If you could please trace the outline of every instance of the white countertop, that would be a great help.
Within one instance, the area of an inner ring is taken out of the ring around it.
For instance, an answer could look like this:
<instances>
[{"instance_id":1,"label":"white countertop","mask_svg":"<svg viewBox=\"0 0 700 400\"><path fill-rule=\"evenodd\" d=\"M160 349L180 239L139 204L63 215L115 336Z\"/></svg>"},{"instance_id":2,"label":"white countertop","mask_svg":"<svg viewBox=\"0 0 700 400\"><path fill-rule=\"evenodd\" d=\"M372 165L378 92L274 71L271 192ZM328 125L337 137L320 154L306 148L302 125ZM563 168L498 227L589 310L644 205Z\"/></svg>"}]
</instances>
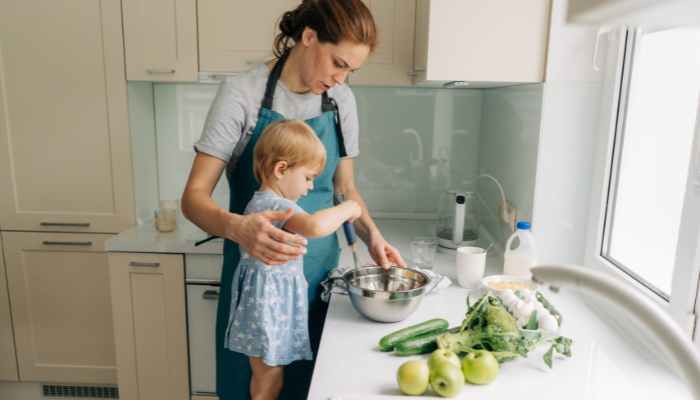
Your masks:
<instances>
[{"instance_id":1,"label":"white countertop","mask_svg":"<svg viewBox=\"0 0 700 400\"><path fill-rule=\"evenodd\" d=\"M490 385L480 386L466 384L458 399L477 398L515 398L519 400L568 399L692 399L691 395L684 382L651 355L639 353L593 311L577 293L565 288L556 294L547 289L542 290L543 295L564 315L563 334L574 341L571 359L555 353L552 370L545 365L542 356L549 346L544 344L526 358L503 364L497 380ZM434 318L445 318L451 327L460 325L466 312L466 298L469 291L458 286L454 266L454 260L438 254L434 271L451 279L453 283L444 291L426 295L419 309L408 319L395 323L377 323L364 318L353 307L348 296L332 295L309 395L309 400L328 400L335 394L402 396L394 375L400 365L411 359L427 360L428 354L409 357L398 357L392 352L381 352L377 346L380 338L399 329ZM399 250L406 259L410 258L410 237L425 236L435 232L435 222L429 221L376 220L377 224L384 237ZM502 260L496 256L489 256L485 275L502 274ZM351 265L350 252L344 249L341 255L341 267ZM360 243L359 249L362 263L371 261L366 248ZM430 388L424 396L437 396Z\"/></svg>"},{"instance_id":2,"label":"white countertop","mask_svg":"<svg viewBox=\"0 0 700 400\"><path fill-rule=\"evenodd\" d=\"M173 232L159 232L151 222L137 225L104 242L105 250L109 252L135 252L158 253L176 253L223 254L223 239L216 239L198 246L194 243L209 236L186 219L182 218Z\"/></svg>"}]
</instances>

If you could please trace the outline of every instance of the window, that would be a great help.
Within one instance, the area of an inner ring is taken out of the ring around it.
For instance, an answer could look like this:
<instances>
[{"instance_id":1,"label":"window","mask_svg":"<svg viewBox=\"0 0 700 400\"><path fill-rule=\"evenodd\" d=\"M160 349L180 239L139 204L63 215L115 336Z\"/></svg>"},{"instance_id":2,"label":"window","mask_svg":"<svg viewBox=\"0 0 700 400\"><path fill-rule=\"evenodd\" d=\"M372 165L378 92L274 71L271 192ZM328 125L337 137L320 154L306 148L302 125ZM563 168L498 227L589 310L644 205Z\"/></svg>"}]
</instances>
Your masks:
<instances>
[{"instance_id":1,"label":"window","mask_svg":"<svg viewBox=\"0 0 700 400\"><path fill-rule=\"evenodd\" d=\"M601 256L665 300L670 302L673 273L687 179L700 95L700 28L678 28L658 31L640 29L629 33L617 119L617 125L601 252Z\"/></svg>"}]
</instances>

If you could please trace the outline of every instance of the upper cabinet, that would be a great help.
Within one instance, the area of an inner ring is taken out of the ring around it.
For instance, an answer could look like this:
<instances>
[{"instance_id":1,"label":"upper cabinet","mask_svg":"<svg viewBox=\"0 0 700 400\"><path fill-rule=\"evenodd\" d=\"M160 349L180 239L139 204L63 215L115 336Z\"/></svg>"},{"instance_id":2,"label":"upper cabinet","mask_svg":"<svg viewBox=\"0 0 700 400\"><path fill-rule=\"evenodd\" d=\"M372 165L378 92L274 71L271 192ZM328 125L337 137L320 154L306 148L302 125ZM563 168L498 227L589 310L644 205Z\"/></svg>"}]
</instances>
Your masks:
<instances>
[{"instance_id":1,"label":"upper cabinet","mask_svg":"<svg viewBox=\"0 0 700 400\"><path fill-rule=\"evenodd\" d=\"M196 0L122 0L124 39L127 79L137 81L183 82L188 81L194 82L198 80Z\"/></svg>"},{"instance_id":2,"label":"upper cabinet","mask_svg":"<svg viewBox=\"0 0 700 400\"><path fill-rule=\"evenodd\" d=\"M19 378L16 357L13 329L7 283L2 245L2 241L0 237L0 381L17 381Z\"/></svg>"},{"instance_id":3,"label":"upper cabinet","mask_svg":"<svg viewBox=\"0 0 700 400\"><path fill-rule=\"evenodd\" d=\"M277 25L282 14L294 8L300 4L301 0L198 0L197 5L200 71L209 72L242 72L248 69L253 65L273 58L272 51L274 39L279 32Z\"/></svg>"},{"instance_id":4,"label":"upper cabinet","mask_svg":"<svg viewBox=\"0 0 700 400\"><path fill-rule=\"evenodd\" d=\"M348 78L349 84L374 85L408 86L412 84L413 67L416 6L416 0L363 0L371 11L379 28L380 45L370 57L365 61L360 69L351 74Z\"/></svg>"},{"instance_id":5,"label":"upper cabinet","mask_svg":"<svg viewBox=\"0 0 700 400\"><path fill-rule=\"evenodd\" d=\"M700 3L696 0L647 0L643 1L635 0L568 0L568 19L577 23L582 23L597 26L609 24L614 25L660 25L665 27L687 25L695 25L700 24Z\"/></svg>"},{"instance_id":6,"label":"upper cabinet","mask_svg":"<svg viewBox=\"0 0 700 400\"><path fill-rule=\"evenodd\" d=\"M119 233L134 225L134 202L123 48L120 0L88 0L54 1L24 0L0 2L0 158L0 224L4 230L87 232Z\"/></svg>"},{"instance_id":7,"label":"upper cabinet","mask_svg":"<svg viewBox=\"0 0 700 400\"><path fill-rule=\"evenodd\" d=\"M550 10L550 0L493 0L489 1L473 0L417 0L416 27L416 42L414 67L417 72L413 83L440 84L453 81L466 81L471 83L476 82L490 86L511 82L524 83L543 82L544 78Z\"/></svg>"}]
</instances>

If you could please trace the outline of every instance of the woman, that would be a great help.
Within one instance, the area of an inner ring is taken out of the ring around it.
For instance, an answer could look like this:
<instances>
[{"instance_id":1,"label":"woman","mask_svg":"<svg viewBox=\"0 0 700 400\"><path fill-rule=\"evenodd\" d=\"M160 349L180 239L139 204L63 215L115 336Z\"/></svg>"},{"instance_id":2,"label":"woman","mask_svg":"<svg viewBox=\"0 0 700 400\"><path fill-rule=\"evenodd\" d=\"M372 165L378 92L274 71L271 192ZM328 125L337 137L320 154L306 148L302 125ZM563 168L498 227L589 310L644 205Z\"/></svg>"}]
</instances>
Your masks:
<instances>
[{"instance_id":1,"label":"woman","mask_svg":"<svg viewBox=\"0 0 700 400\"><path fill-rule=\"evenodd\" d=\"M300 6L282 16L274 50L277 59L254 67L242 74L222 82L207 117L201 138L195 145L197 153L182 199L182 208L185 216L206 232L226 238L224 246L224 261L217 318L217 394L221 400L250 398L251 369L246 356L224 349L223 340L230 313L232 279L240 257L239 245L252 256L270 265L280 265L305 253L305 274L308 284L310 345L316 358L327 307L320 299L320 283L330 270L338 267L340 246L335 235L320 239L307 240L275 228L269 221L288 219L293 211L279 212L270 211L244 216L244 209L258 186L252 170L253 150L260 134L270 123L283 118L297 118L310 125L326 147L327 161L325 169L314 181L314 189L297 203L308 212L331 207L336 194L340 192L361 205L362 217L355 221L357 234L366 243L375 262L387 268L393 263L405 268L402 257L381 235L369 216L361 197L354 185L353 159L358 153L358 125L355 101L351 90L343 84L349 72L358 69L366 58L377 47L377 29L370 12L360 0L304 0ZM281 399L306 398L313 370L313 361L299 361L285 371ZM218 207L210 195L225 168L231 193L228 212Z\"/></svg>"}]
</instances>

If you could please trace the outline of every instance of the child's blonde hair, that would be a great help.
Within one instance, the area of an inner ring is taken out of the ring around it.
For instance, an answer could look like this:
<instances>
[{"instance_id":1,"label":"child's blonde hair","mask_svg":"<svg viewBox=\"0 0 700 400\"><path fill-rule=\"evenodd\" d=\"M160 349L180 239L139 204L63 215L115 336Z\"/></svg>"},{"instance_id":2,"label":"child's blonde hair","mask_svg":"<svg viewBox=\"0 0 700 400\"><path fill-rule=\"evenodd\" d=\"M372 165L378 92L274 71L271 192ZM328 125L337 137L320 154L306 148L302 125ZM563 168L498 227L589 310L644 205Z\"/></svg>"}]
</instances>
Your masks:
<instances>
[{"instance_id":1,"label":"child's blonde hair","mask_svg":"<svg viewBox=\"0 0 700 400\"><path fill-rule=\"evenodd\" d=\"M274 166L281 161L285 161L290 169L299 166L307 166L316 167L319 174L325 168L326 158L325 147L312 128L305 123L295 119L285 119L270 124L263 132L258 140L254 150L253 172L257 181L262 184L273 172Z\"/></svg>"}]
</instances>

